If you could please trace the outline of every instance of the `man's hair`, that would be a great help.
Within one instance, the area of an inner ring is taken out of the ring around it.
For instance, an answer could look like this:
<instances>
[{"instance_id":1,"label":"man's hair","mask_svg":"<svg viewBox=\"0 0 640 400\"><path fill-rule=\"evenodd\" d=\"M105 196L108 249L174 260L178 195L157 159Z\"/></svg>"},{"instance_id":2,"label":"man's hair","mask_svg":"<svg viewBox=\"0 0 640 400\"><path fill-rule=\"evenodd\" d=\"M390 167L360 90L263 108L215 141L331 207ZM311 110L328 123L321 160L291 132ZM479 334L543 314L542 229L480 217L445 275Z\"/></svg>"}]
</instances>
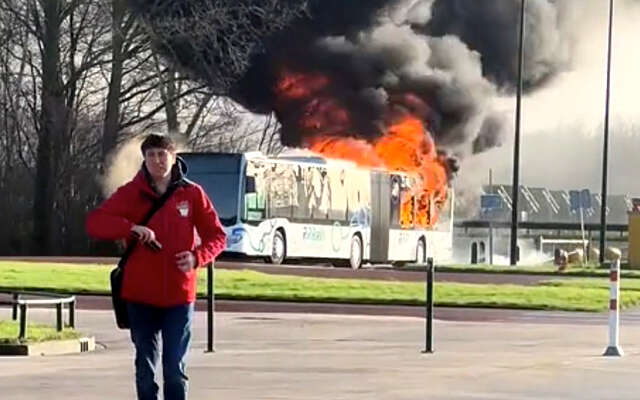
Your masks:
<instances>
[{"instance_id":1,"label":"man's hair","mask_svg":"<svg viewBox=\"0 0 640 400\"><path fill-rule=\"evenodd\" d=\"M153 148L159 148L167 150L171 152L176 152L176 147L175 142L168 136L157 134L149 134L144 140L141 145L141 150L144 155L147 149Z\"/></svg>"}]
</instances>

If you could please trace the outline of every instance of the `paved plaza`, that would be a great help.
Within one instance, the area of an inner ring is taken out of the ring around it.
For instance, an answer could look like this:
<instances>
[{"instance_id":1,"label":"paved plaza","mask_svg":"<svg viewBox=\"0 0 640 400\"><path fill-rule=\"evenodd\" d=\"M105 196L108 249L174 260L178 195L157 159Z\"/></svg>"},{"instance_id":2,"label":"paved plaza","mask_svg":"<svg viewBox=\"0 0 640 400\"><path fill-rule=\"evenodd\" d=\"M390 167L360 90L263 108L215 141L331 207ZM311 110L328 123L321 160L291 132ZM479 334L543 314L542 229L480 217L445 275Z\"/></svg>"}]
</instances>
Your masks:
<instances>
[{"instance_id":1,"label":"paved plaza","mask_svg":"<svg viewBox=\"0 0 640 400\"><path fill-rule=\"evenodd\" d=\"M602 315L582 324L546 323L530 322L487 322L435 321L435 354L421 355L424 344L424 322L421 318L399 317L255 313L217 313L216 350L215 354L206 354L206 313L197 312L195 324L195 342L190 356L189 373L191 383L190 400L323 399L403 399L638 399L640 388L640 324L634 321L622 328L621 343L626 356L613 359L600 356L607 343L606 316ZM115 330L111 312L104 310L80 310L78 318L80 329L95 336L99 344L97 352L72 355L0 358L0 396L3 400L50 399L82 400L134 399L132 351L126 331ZM32 310L33 319L48 320L54 317L50 310ZM8 318L10 311L4 307L0 312L0 318Z\"/></svg>"}]
</instances>

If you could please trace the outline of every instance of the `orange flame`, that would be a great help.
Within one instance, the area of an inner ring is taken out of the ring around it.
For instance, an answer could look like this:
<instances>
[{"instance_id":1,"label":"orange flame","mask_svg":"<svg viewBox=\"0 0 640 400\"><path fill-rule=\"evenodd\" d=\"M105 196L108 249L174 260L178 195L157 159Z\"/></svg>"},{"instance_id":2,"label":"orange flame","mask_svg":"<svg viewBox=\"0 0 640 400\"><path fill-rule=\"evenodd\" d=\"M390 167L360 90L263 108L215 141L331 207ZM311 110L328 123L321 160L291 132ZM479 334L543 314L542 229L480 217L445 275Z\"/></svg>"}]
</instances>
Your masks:
<instances>
[{"instance_id":1,"label":"orange flame","mask_svg":"<svg viewBox=\"0 0 640 400\"><path fill-rule=\"evenodd\" d=\"M279 99L280 108L289 108L293 105L300 111L298 123L306 146L312 150L328 157L353 161L361 166L384 168L391 171L405 172L417 181L410 189L405 191L401 200L400 220L402 227L432 227L437 221L437 212L444 204L447 198L447 174L446 161L438 155L433 139L419 118L411 115L388 127L383 136L373 141L347 137L350 124L350 116L339 100L323 94L331 83L328 77L319 73L301 73L284 70L278 83L274 89Z\"/></svg>"},{"instance_id":2,"label":"orange flame","mask_svg":"<svg viewBox=\"0 0 640 400\"><path fill-rule=\"evenodd\" d=\"M390 126L384 136L372 143L359 139L330 136L317 136L310 139L308 143L309 149L329 157L353 161L362 166L371 167L383 167L391 171L398 171L405 172L417 178L417 184L408 191L404 193L400 215L402 227L432 227L437 221L437 210L441 208L447 198L447 171L443 160L437 155L434 143L430 135L424 129L421 121L413 117L408 117L397 124Z\"/></svg>"},{"instance_id":3,"label":"orange flame","mask_svg":"<svg viewBox=\"0 0 640 400\"><path fill-rule=\"evenodd\" d=\"M329 80L326 76L315 73L301 73L285 71L277 85L276 90L280 95L287 99L298 99L307 98L327 86L329 82Z\"/></svg>"}]
</instances>

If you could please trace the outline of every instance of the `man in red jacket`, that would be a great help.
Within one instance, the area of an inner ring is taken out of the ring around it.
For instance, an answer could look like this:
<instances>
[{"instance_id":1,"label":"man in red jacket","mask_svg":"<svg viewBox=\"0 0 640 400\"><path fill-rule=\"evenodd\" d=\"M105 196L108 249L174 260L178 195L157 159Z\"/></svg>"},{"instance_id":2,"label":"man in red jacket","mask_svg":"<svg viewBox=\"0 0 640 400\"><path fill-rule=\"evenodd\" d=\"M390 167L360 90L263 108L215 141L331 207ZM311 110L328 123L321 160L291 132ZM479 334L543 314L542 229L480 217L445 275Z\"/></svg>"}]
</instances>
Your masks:
<instances>
[{"instance_id":1,"label":"man in red jacket","mask_svg":"<svg viewBox=\"0 0 640 400\"><path fill-rule=\"evenodd\" d=\"M165 400L179 400L187 398L188 381L185 364L191 338L191 326L196 296L197 269L215 258L226 247L226 236L210 200L200 186L185 179L186 165L183 160L177 157L175 143L167 136L153 134L146 137L141 146L144 159L141 169L131 181L121 187L98 208L89 214L86 225L89 235L97 239L112 240L138 238L138 242L127 261L124 274L122 296L127 302L132 342L135 346L136 387L139 400L157 400L159 388L155 381L155 371L159 353L158 339L162 335L163 390ZM153 205L168 190L174 191L144 227L138 224Z\"/></svg>"}]
</instances>

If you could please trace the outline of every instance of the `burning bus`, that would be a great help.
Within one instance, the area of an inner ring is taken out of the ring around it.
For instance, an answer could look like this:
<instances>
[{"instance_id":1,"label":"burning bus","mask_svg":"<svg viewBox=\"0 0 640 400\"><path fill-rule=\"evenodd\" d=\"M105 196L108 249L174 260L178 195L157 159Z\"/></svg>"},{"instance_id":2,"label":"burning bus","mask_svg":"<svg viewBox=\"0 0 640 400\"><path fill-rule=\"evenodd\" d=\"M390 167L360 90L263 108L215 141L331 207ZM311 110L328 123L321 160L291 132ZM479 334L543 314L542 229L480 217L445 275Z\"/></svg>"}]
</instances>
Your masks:
<instances>
[{"instance_id":1,"label":"burning bus","mask_svg":"<svg viewBox=\"0 0 640 400\"><path fill-rule=\"evenodd\" d=\"M262 258L273 264L279 264L288 259L314 259L356 269L365 262L402 264L425 261L427 257L434 257L439 263L451 259L453 223L453 191L447 188L442 192L425 192L421 176L411 171L393 171L387 168L359 165L355 162L315 155L268 157L260 153L186 153L181 155L189 163L189 178L202 185L214 203L228 236L226 253Z\"/></svg>"},{"instance_id":2,"label":"burning bus","mask_svg":"<svg viewBox=\"0 0 640 400\"><path fill-rule=\"evenodd\" d=\"M386 262L412 260L420 250L442 259L436 252L447 245L429 244L450 223L451 179L457 168L455 157L471 156L502 144L509 118L491 101L509 88L509 64L485 49L503 48L501 35L477 35L474 23L460 32L459 18L502 21L491 8L446 1L426 2L357 1L268 2L256 8L256 2L236 0L231 15L215 1L138 1L133 10L151 32L158 52L187 77L212 89L211 93L227 96L251 113L274 116L280 124L276 136L285 148L306 148L322 156L318 159L272 161L266 156L228 155L194 155L203 166L200 173L212 180L209 189L219 208L228 206L222 192L233 196L225 219L230 235L230 250L269 258L273 262L296 256L336 258L357 267L365 260ZM396 229L402 241L412 242L411 256L397 256ZM340 192L340 174L335 159L353 163L344 166L344 193ZM558 21L540 24L557 45L557 31L546 29ZM332 240L307 248L297 240ZM355 209L359 207L368 218L354 219ZM511 6L497 7L501 15L510 15ZM277 172L289 176L282 181L271 175ZM233 165L232 172L220 172L223 165ZM544 82L554 73L553 68L538 83ZM233 180L233 185L225 186L227 181L217 174ZM552 13L533 13L539 16L556 16ZM361 188L351 193L352 185ZM221 45L220 37L229 39ZM365 228L346 229L352 225Z\"/></svg>"}]
</instances>

